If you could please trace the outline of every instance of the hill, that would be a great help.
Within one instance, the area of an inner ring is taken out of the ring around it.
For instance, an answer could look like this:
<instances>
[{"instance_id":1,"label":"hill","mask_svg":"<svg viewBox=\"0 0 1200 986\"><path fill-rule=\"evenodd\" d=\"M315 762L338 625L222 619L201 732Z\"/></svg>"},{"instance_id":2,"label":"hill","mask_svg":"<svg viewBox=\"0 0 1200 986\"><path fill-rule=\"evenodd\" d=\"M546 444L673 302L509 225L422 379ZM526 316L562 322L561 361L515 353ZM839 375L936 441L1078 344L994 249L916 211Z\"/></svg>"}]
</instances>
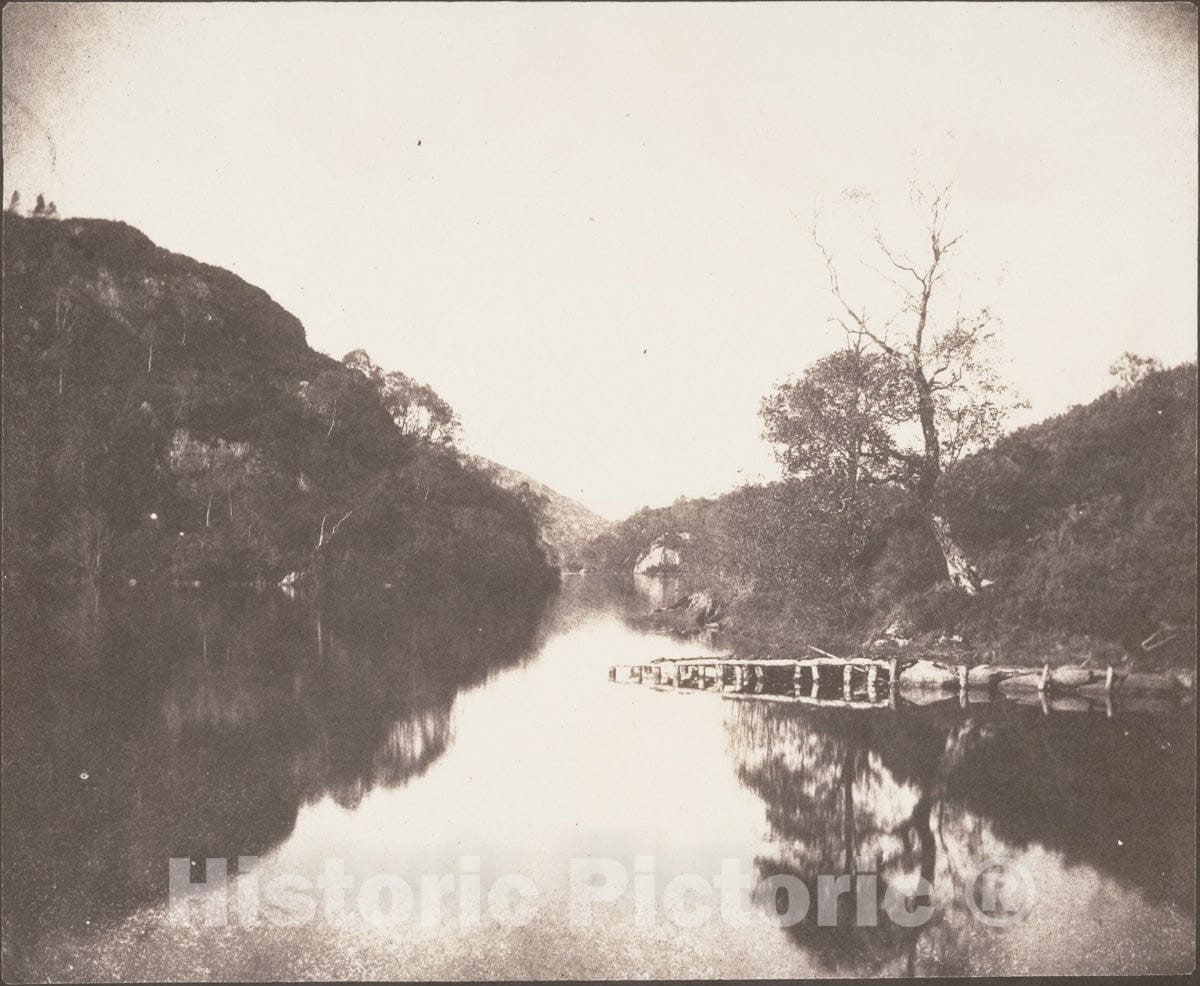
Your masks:
<instances>
[{"instance_id":1,"label":"hill","mask_svg":"<svg viewBox=\"0 0 1200 986\"><path fill-rule=\"evenodd\" d=\"M506 467L481 456L469 456L470 465L487 474L497 485L518 495L526 502L538 524L548 556L558 566L565 569L578 569L586 545L609 529L612 523L580 503L558 492L524 473Z\"/></svg>"},{"instance_id":2,"label":"hill","mask_svg":"<svg viewBox=\"0 0 1200 986\"><path fill-rule=\"evenodd\" d=\"M894 491L878 490L853 511L831 500L814 481L794 480L741 488L717 499L680 500L668 508L639 511L591 543L585 555L590 566L629 573L636 559L657 538L688 531L691 538L681 545L686 577L693 586L718 590L730 604L727 629L744 647L786 653L810 643L848 651L872 643L887 629L928 649L947 646L976 655L1035 662L1087 655L1169 663L1193 662L1196 618L1197 375L1195 363L1151 373L1142 382L1105 393L1094 402L1017 431L947 471L948 513L962 541L992 584L974 598L955 590L925 524Z\"/></svg>"},{"instance_id":3,"label":"hill","mask_svg":"<svg viewBox=\"0 0 1200 986\"><path fill-rule=\"evenodd\" d=\"M302 324L267 295L229 272L159 248L131 226L111 221L35 219L6 214L3 221L4 499L5 579L181 581L275 581L287 576L330 584L426 586L446 580L485 584L544 583L549 575L534 523L522 501L459 461L452 448L399 428L370 379L308 346Z\"/></svg>"}]
</instances>

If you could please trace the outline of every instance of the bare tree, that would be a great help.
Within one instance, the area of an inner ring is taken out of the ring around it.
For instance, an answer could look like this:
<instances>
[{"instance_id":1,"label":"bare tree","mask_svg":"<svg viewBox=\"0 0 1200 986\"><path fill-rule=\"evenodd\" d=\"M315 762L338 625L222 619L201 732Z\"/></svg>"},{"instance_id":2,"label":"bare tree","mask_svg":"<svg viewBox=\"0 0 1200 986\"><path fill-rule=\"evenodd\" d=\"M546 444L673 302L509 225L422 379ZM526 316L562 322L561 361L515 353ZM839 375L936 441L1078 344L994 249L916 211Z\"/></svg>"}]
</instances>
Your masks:
<instances>
[{"instance_id":1,"label":"bare tree","mask_svg":"<svg viewBox=\"0 0 1200 986\"><path fill-rule=\"evenodd\" d=\"M841 378L841 404L855 407L857 438L870 437L864 444L848 444L843 420L841 442L853 462L851 484L864 475L899 486L915 497L927 517L953 584L969 594L977 593L983 581L973 563L957 542L945 514L940 485L943 469L964 453L985 446L998 437L1006 413L1020 403L1010 398L988 354L994 338L993 319L987 308L966 315L959 309L952 318L934 317L933 301L943 282L947 259L962 237L946 233L949 198L943 191L926 204L925 253L916 259L892 248L877 229L873 237L885 267L890 266L895 276L879 271L884 281L898 292L899 304L882 321L846 296L833 256L813 229L813 239L822 254L838 312L831 320L842 328L853 358L832 369L821 383L828 391L831 377ZM825 428L809 408L800 410L810 428ZM851 382L859 389L852 394L845 389Z\"/></svg>"}]
</instances>

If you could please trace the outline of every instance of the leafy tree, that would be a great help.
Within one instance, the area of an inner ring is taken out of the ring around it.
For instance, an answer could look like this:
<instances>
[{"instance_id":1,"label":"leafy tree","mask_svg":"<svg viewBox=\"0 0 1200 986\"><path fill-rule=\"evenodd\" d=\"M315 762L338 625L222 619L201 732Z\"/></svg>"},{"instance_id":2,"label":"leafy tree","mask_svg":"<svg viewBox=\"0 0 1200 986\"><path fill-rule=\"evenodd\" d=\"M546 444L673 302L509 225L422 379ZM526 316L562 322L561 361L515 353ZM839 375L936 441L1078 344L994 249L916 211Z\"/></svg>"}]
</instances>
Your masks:
<instances>
[{"instance_id":1,"label":"leafy tree","mask_svg":"<svg viewBox=\"0 0 1200 986\"><path fill-rule=\"evenodd\" d=\"M1118 379L1118 386L1121 391L1126 391L1142 381L1152 373L1161 371L1163 367L1160 361L1152 357L1143 357L1127 351L1117 360L1112 363L1109 368L1109 373Z\"/></svg>"},{"instance_id":2,"label":"leafy tree","mask_svg":"<svg viewBox=\"0 0 1200 986\"><path fill-rule=\"evenodd\" d=\"M359 348L346 353L342 359L343 365L361 374L369 381L378 388L382 387L384 373L382 369L372 361L366 350Z\"/></svg>"},{"instance_id":3,"label":"leafy tree","mask_svg":"<svg viewBox=\"0 0 1200 986\"><path fill-rule=\"evenodd\" d=\"M833 478L839 481L837 492L843 503L855 497L860 482L883 482L897 477L894 428L905 420L909 398L908 382L897 378L883 355L864 351L860 344L825 356L796 379L783 383L763 400L760 412L765 424L765 437L775 445L777 459L789 473Z\"/></svg>"},{"instance_id":4,"label":"leafy tree","mask_svg":"<svg viewBox=\"0 0 1200 986\"><path fill-rule=\"evenodd\" d=\"M451 406L430 387L399 371L386 372L373 361L365 350L360 348L348 352L342 359L343 365L359 374L377 390L386 409L401 432L436 444L453 445L461 431L461 422Z\"/></svg>"},{"instance_id":5,"label":"leafy tree","mask_svg":"<svg viewBox=\"0 0 1200 986\"><path fill-rule=\"evenodd\" d=\"M383 391L384 404L393 420L404 434L413 435L434 443L451 445L456 440L461 426L458 418L452 407L430 387L414 380L402 372L394 371L386 374Z\"/></svg>"}]
</instances>

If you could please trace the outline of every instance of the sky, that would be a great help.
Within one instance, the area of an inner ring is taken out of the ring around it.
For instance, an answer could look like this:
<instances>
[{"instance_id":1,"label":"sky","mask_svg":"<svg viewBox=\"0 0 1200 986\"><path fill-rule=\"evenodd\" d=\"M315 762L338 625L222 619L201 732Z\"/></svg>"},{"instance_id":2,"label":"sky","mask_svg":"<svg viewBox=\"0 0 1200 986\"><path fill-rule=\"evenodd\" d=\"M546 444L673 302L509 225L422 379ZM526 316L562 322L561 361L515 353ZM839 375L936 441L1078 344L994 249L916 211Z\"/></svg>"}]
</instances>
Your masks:
<instances>
[{"instance_id":1,"label":"sky","mask_svg":"<svg viewBox=\"0 0 1200 986\"><path fill-rule=\"evenodd\" d=\"M919 246L920 223L908 190L953 187L949 228L964 233L941 297L945 313L987 307L998 321L1004 372L1029 403L1013 426L1089 401L1113 384L1107 368L1126 349L1173 363L1195 358L1197 317L1197 60L1195 8L1187 5L1053 4L9 4L3 11L4 195L46 193L64 215L124 219L167 248L234 271L301 318L312 346L335 356L363 346L379 364L428 382L461 413L466 448L529 474L609 517L779 476L757 412L769 389L839 345L823 262L811 239L814 222L856 298L880 298L872 231Z\"/></svg>"}]
</instances>

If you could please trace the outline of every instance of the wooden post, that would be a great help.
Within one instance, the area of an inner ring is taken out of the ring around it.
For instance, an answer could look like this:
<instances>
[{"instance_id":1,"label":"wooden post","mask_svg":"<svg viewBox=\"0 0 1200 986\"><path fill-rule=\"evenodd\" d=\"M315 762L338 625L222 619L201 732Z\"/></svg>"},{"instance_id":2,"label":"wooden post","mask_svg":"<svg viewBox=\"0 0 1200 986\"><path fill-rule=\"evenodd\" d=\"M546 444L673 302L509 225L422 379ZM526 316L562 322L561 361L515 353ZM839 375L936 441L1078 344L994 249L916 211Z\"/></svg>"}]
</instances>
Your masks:
<instances>
[{"instance_id":1,"label":"wooden post","mask_svg":"<svg viewBox=\"0 0 1200 986\"><path fill-rule=\"evenodd\" d=\"M1111 694L1113 682L1113 669L1111 665L1109 665L1106 670L1105 683L1105 688L1106 694Z\"/></svg>"},{"instance_id":2,"label":"wooden post","mask_svg":"<svg viewBox=\"0 0 1200 986\"><path fill-rule=\"evenodd\" d=\"M762 693L765 687L766 673L765 667L760 666L755 668L755 674L754 689L756 693Z\"/></svg>"},{"instance_id":3,"label":"wooden post","mask_svg":"<svg viewBox=\"0 0 1200 986\"><path fill-rule=\"evenodd\" d=\"M960 665L958 668L958 672L960 691L965 693L968 689L968 668L964 665Z\"/></svg>"},{"instance_id":4,"label":"wooden post","mask_svg":"<svg viewBox=\"0 0 1200 986\"><path fill-rule=\"evenodd\" d=\"M654 673L655 683L661 685L662 681L662 665L657 663L654 667Z\"/></svg>"},{"instance_id":5,"label":"wooden post","mask_svg":"<svg viewBox=\"0 0 1200 986\"><path fill-rule=\"evenodd\" d=\"M814 664L809 665L812 677L810 694L812 698L819 698L820 670L820 665Z\"/></svg>"},{"instance_id":6,"label":"wooden post","mask_svg":"<svg viewBox=\"0 0 1200 986\"><path fill-rule=\"evenodd\" d=\"M801 696L802 686L802 665L798 662L794 665L793 678L793 692L796 697Z\"/></svg>"},{"instance_id":7,"label":"wooden post","mask_svg":"<svg viewBox=\"0 0 1200 986\"><path fill-rule=\"evenodd\" d=\"M632 673L636 671L638 683L641 683L643 679L643 670L641 666L637 666L636 668L631 668L631 679L632 677Z\"/></svg>"},{"instance_id":8,"label":"wooden post","mask_svg":"<svg viewBox=\"0 0 1200 986\"><path fill-rule=\"evenodd\" d=\"M735 691L740 692L743 690L745 679L745 668L739 665L734 668L734 685Z\"/></svg>"},{"instance_id":9,"label":"wooden post","mask_svg":"<svg viewBox=\"0 0 1200 986\"><path fill-rule=\"evenodd\" d=\"M852 694L852 665L847 664L844 669L843 678L843 694L846 701L850 701Z\"/></svg>"},{"instance_id":10,"label":"wooden post","mask_svg":"<svg viewBox=\"0 0 1200 986\"><path fill-rule=\"evenodd\" d=\"M898 685L899 681L898 676L898 658L892 657L889 663L889 687L894 690Z\"/></svg>"},{"instance_id":11,"label":"wooden post","mask_svg":"<svg viewBox=\"0 0 1200 986\"><path fill-rule=\"evenodd\" d=\"M870 701L876 701L878 666L873 664L868 668L867 679L867 685L868 697Z\"/></svg>"},{"instance_id":12,"label":"wooden post","mask_svg":"<svg viewBox=\"0 0 1200 986\"><path fill-rule=\"evenodd\" d=\"M1044 694L1047 688L1050 670L1048 663L1044 664L1042 673L1038 683L1038 692Z\"/></svg>"}]
</instances>

